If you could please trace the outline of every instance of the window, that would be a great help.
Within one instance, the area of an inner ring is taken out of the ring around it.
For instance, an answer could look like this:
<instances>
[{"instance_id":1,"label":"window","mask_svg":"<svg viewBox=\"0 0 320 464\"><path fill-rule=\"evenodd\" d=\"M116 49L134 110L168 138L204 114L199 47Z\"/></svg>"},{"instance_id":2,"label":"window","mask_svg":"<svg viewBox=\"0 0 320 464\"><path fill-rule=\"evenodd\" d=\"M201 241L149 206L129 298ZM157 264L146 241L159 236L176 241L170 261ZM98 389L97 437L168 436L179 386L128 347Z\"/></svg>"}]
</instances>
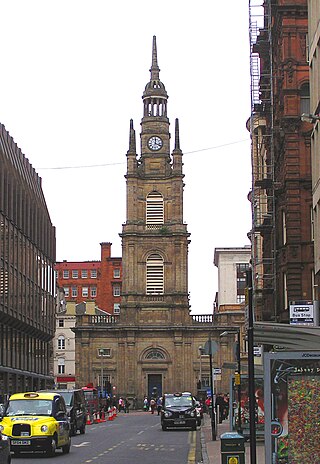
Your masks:
<instances>
[{"instance_id":1,"label":"window","mask_svg":"<svg viewBox=\"0 0 320 464\"><path fill-rule=\"evenodd\" d=\"M91 270L91 275L90 273L91 277L92 278L97 278L97 270L93 269L95 270Z\"/></svg>"},{"instance_id":2,"label":"window","mask_svg":"<svg viewBox=\"0 0 320 464\"><path fill-rule=\"evenodd\" d=\"M72 287L72 297L77 297L77 287Z\"/></svg>"},{"instance_id":3,"label":"window","mask_svg":"<svg viewBox=\"0 0 320 464\"><path fill-rule=\"evenodd\" d=\"M67 270L63 270L63 279L69 279L69 271Z\"/></svg>"},{"instance_id":4,"label":"window","mask_svg":"<svg viewBox=\"0 0 320 464\"><path fill-rule=\"evenodd\" d=\"M119 303L115 303L114 306L114 310L113 308L114 314L119 314L120 312L120 305Z\"/></svg>"},{"instance_id":5,"label":"window","mask_svg":"<svg viewBox=\"0 0 320 464\"><path fill-rule=\"evenodd\" d=\"M109 348L99 348L98 351L98 356L101 357L111 357L111 349Z\"/></svg>"},{"instance_id":6,"label":"window","mask_svg":"<svg viewBox=\"0 0 320 464\"><path fill-rule=\"evenodd\" d=\"M286 213L283 209L282 214L282 221L283 237L283 245L285 245L287 241L287 232L286 217Z\"/></svg>"},{"instance_id":7,"label":"window","mask_svg":"<svg viewBox=\"0 0 320 464\"><path fill-rule=\"evenodd\" d=\"M91 287L90 290L91 297L93 298L97 296L97 287Z\"/></svg>"},{"instance_id":8,"label":"window","mask_svg":"<svg viewBox=\"0 0 320 464\"><path fill-rule=\"evenodd\" d=\"M63 358L59 358L58 361L58 374L64 374L65 372L65 359Z\"/></svg>"},{"instance_id":9,"label":"window","mask_svg":"<svg viewBox=\"0 0 320 464\"><path fill-rule=\"evenodd\" d=\"M153 349L149 351L148 352L145 357L145 359L160 360L166 359L165 358L165 356L163 352L157 349Z\"/></svg>"},{"instance_id":10,"label":"window","mask_svg":"<svg viewBox=\"0 0 320 464\"><path fill-rule=\"evenodd\" d=\"M58 338L58 350L64 350L65 348L65 337L62 335L61 334Z\"/></svg>"},{"instance_id":11,"label":"window","mask_svg":"<svg viewBox=\"0 0 320 464\"><path fill-rule=\"evenodd\" d=\"M237 303L241 303L245 302L246 277L246 271L249 270L249 263L237 263L236 266L237 289L237 293L236 298Z\"/></svg>"},{"instance_id":12,"label":"window","mask_svg":"<svg viewBox=\"0 0 320 464\"><path fill-rule=\"evenodd\" d=\"M88 287L82 287L82 296L84 297L88 297Z\"/></svg>"},{"instance_id":13,"label":"window","mask_svg":"<svg viewBox=\"0 0 320 464\"><path fill-rule=\"evenodd\" d=\"M81 278L87 278L88 276L88 271L86 270L82 270L81 273Z\"/></svg>"},{"instance_id":14,"label":"window","mask_svg":"<svg viewBox=\"0 0 320 464\"><path fill-rule=\"evenodd\" d=\"M118 268L114 269L113 273L113 277L116 278L120 278L120 270L121 269Z\"/></svg>"},{"instance_id":15,"label":"window","mask_svg":"<svg viewBox=\"0 0 320 464\"><path fill-rule=\"evenodd\" d=\"M163 258L158 254L155 253L150 255L147 259L146 266L146 294L164 294L164 267Z\"/></svg>"},{"instance_id":16,"label":"window","mask_svg":"<svg viewBox=\"0 0 320 464\"><path fill-rule=\"evenodd\" d=\"M283 273L283 295L284 309L288 310L288 296L287 281L287 277L286 273Z\"/></svg>"},{"instance_id":17,"label":"window","mask_svg":"<svg viewBox=\"0 0 320 464\"><path fill-rule=\"evenodd\" d=\"M78 270L72 270L72 277L73 279L77 279L78 277Z\"/></svg>"},{"instance_id":18,"label":"window","mask_svg":"<svg viewBox=\"0 0 320 464\"><path fill-rule=\"evenodd\" d=\"M65 297L69 297L69 287L63 287L64 292L65 296Z\"/></svg>"},{"instance_id":19,"label":"window","mask_svg":"<svg viewBox=\"0 0 320 464\"><path fill-rule=\"evenodd\" d=\"M300 89L300 114L305 113L309 114L310 112L310 96L309 85L310 84L306 83L302 85Z\"/></svg>"},{"instance_id":20,"label":"window","mask_svg":"<svg viewBox=\"0 0 320 464\"><path fill-rule=\"evenodd\" d=\"M146 203L146 223L148 227L153 226L162 225L164 222L164 204L162 195L158 192L152 192L147 196Z\"/></svg>"},{"instance_id":21,"label":"window","mask_svg":"<svg viewBox=\"0 0 320 464\"><path fill-rule=\"evenodd\" d=\"M64 319L59 319L58 322L58 327L64 327Z\"/></svg>"},{"instance_id":22,"label":"window","mask_svg":"<svg viewBox=\"0 0 320 464\"><path fill-rule=\"evenodd\" d=\"M120 286L118 285L114 285L113 288L113 296L118 297L116 296L120 296Z\"/></svg>"}]
</instances>

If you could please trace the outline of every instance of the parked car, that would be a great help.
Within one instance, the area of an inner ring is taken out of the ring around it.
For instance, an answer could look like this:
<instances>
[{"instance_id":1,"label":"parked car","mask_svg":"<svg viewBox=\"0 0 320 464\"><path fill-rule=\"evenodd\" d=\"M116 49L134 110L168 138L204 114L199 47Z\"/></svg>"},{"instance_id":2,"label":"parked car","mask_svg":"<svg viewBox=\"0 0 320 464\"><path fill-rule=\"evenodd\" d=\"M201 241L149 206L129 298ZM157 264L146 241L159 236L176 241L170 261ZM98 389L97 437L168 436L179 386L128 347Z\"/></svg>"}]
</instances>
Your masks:
<instances>
[{"instance_id":1,"label":"parked car","mask_svg":"<svg viewBox=\"0 0 320 464\"><path fill-rule=\"evenodd\" d=\"M161 422L162 430L166 431L168 427L187 427L196 430L197 424L197 417L196 404L194 399L190 393L186 392L183 393L179 392L180 393L166 394L163 397L163 402L161 414Z\"/></svg>"},{"instance_id":2,"label":"parked car","mask_svg":"<svg viewBox=\"0 0 320 464\"><path fill-rule=\"evenodd\" d=\"M55 393L59 393L64 399L66 404L68 416L70 421L70 432L71 436L77 435L76 434L79 429L80 434L85 434L87 414L86 410L85 399L82 389L58 389L56 390L47 390Z\"/></svg>"},{"instance_id":3,"label":"parked car","mask_svg":"<svg viewBox=\"0 0 320 464\"><path fill-rule=\"evenodd\" d=\"M10 443L10 442L9 438L5 435L1 433L0 434L0 464L10 464L11 462Z\"/></svg>"},{"instance_id":4,"label":"parked car","mask_svg":"<svg viewBox=\"0 0 320 464\"><path fill-rule=\"evenodd\" d=\"M11 451L15 454L30 451L42 451L50 456L54 456L57 448L61 448L63 453L69 453L71 445L70 430L70 425L67 413L67 409L63 398L59 393L43 392L27 392L25 393L18 393L11 395L4 411L3 415L0 419L0 432L4 435L10 438Z\"/></svg>"}]
</instances>

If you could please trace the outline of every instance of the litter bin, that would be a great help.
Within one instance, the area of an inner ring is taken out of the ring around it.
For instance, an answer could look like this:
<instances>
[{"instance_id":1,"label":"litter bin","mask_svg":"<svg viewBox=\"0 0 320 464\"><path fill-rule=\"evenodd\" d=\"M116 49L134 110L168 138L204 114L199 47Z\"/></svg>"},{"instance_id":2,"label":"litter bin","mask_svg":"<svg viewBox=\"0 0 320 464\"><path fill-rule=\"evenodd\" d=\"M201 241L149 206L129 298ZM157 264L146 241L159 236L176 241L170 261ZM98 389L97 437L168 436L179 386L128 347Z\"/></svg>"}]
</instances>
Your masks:
<instances>
[{"instance_id":1,"label":"litter bin","mask_svg":"<svg viewBox=\"0 0 320 464\"><path fill-rule=\"evenodd\" d=\"M245 464L245 446L244 448L245 438L238 433L234 432L228 432L221 435L220 439L221 443L221 464Z\"/></svg>"}]
</instances>

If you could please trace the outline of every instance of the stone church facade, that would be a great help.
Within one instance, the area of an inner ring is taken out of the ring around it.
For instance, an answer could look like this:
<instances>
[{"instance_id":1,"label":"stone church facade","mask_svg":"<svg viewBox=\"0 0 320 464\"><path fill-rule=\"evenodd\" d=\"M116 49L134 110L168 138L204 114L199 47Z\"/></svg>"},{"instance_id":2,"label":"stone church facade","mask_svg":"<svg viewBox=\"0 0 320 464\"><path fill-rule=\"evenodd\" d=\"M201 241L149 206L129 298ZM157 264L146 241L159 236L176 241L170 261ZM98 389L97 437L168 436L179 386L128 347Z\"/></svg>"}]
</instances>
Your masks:
<instances>
[{"instance_id":1,"label":"stone church facade","mask_svg":"<svg viewBox=\"0 0 320 464\"><path fill-rule=\"evenodd\" d=\"M140 137L140 155L137 154L136 137L132 119L130 123L129 148L127 153L126 194L127 205L126 220L122 229L122 268L123 272L120 316L78 314L75 328L76 340L76 377L80 386L90 382L99 386L111 382L113 394L141 399L146 395L150 395L156 386L159 395L172 391L191 391L194 395L207 388L209 373L209 356L202 356L198 347L203 347L210 337L220 347L219 334L226 329L226 325L218 325L212 315L191 315L188 288L188 249L190 236L183 218L183 200L184 178L179 136L179 120L175 121L173 150L170 154L169 119L167 113L168 95L159 75L156 41L154 36L153 41L150 79L143 93L143 112ZM224 349L224 354L218 348L213 357L213 366L218 366L232 356L232 350Z\"/></svg>"}]
</instances>

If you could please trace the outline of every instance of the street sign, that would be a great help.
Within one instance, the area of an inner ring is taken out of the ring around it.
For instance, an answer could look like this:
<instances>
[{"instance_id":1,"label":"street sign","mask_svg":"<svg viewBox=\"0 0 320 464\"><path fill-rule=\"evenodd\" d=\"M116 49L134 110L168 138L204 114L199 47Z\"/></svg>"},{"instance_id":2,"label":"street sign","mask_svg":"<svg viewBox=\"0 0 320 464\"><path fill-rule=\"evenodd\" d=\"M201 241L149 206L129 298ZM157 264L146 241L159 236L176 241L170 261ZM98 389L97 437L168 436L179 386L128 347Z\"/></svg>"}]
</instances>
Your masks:
<instances>
[{"instance_id":1,"label":"street sign","mask_svg":"<svg viewBox=\"0 0 320 464\"><path fill-rule=\"evenodd\" d=\"M210 341L205 342L204 349L204 354L209 355L215 354L218 350L218 345L216 341L212 341L208 340ZM211 351L210 349L211 346Z\"/></svg>"}]
</instances>

